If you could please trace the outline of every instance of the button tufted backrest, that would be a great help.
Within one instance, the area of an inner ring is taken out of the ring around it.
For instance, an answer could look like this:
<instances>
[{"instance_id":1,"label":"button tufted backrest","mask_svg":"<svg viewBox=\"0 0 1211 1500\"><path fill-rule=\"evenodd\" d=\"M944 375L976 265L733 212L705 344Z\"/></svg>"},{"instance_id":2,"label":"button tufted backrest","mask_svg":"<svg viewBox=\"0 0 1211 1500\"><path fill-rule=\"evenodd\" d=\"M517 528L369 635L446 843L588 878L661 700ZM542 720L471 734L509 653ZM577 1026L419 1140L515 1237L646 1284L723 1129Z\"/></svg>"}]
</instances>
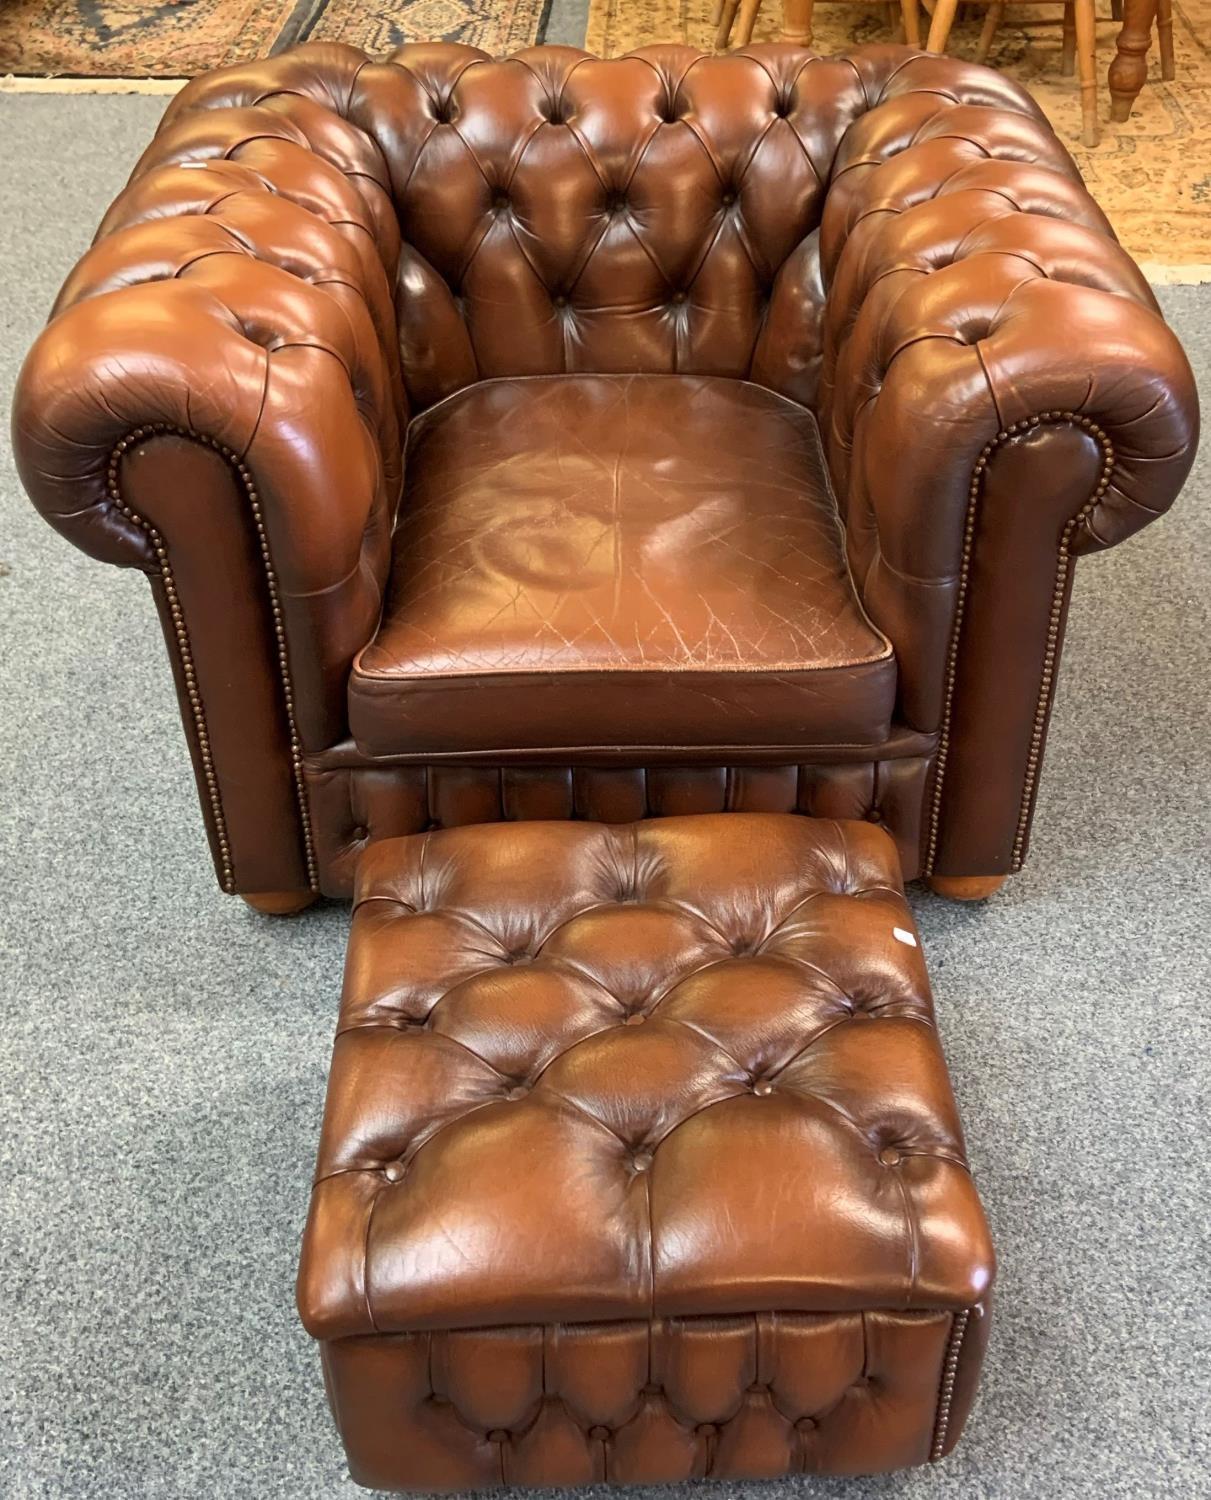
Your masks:
<instances>
[{"instance_id":1,"label":"button tufted backrest","mask_svg":"<svg viewBox=\"0 0 1211 1500\"><path fill-rule=\"evenodd\" d=\"M478 378L574 372L678 372L745 377L770 355L771 329L819 322L815 238L838 135L866 106L854 67L780 46L747 56L707 57L687 47L663 46L605 62L569 48L542 48L496 62L465 46L411 45L361 72L352 115L384 148L400 218L399 316L404 369L414 404L423 406Z\"/></svg>"},{"instance_id":2,"label":"button tufted backrest","mask_svg":"<svg viewBox=\"0 0 1211 1500\"><path fill-rule=\"evenodd\" d=\"M394 275L404 383L413 413L480 379L561 373L689 373L747 378L814 406L824 347L824 271L833 265L847 228L822 226L826 196L850 128L889 99L897 108L845 163L847 172L911 145L915 129L945 106L993 107L1030 117L1033 107L1019 88L989 72L883 45L828 59L783 44L763 44L718 57L681 45L659 45L606 61L569 47L533 47L501 61L459 43L414 43L376 63L350 47L313 43L264 62L227 68L193 81L164 117L175 138L188 134L191 154L211 154L222 135L298 138L357 185L389 275ZM227 122L212 128L198 113L218 110ZM399 226L384 222L387 198L393 200Z\"/></svg>"}]
</instances>

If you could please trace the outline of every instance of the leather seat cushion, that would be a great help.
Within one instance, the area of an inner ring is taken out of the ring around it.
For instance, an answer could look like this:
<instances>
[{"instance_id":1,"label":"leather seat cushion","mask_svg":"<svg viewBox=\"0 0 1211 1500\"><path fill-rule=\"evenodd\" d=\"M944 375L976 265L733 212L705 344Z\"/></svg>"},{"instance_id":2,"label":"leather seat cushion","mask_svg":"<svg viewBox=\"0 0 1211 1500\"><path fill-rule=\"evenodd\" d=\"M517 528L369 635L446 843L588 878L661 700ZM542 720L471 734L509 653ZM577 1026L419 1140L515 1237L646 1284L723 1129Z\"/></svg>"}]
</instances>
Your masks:
<instances>
[{"instance_id":1,"label":"leather seat cushion","mask_svg":"<svg viewBox=\"0 0 1211 1500\"><path fill-rule=\"evenodd\" d=\"M447 829L371 845L361 859L347 970L300 1282L300 1308L310 1332L323 1339L437 1329L753 1314L971 1308L988 1293L993 1259L934 1022L928 982L890 838L869 823L821 823L796 815L731 813L613 825L555 821Z\"/></svg>"},{"instance_id":2,"label":"leather seat cushion","mask_svg":"<svg viewBox=\"0 0 1211 1500\"><path fill-rule=\"evenodd\" d=\"M803 407L753 384L714 377L585 375L493 380L467 388L420 416L409 429L404 500L381 627L354 665L349 688L350 729L363 752L373 755L615 747L787 747L879 743L889 733L897 670L889 644L866 618L852 588L814 421Z\"/></svg>"}]
</instances>

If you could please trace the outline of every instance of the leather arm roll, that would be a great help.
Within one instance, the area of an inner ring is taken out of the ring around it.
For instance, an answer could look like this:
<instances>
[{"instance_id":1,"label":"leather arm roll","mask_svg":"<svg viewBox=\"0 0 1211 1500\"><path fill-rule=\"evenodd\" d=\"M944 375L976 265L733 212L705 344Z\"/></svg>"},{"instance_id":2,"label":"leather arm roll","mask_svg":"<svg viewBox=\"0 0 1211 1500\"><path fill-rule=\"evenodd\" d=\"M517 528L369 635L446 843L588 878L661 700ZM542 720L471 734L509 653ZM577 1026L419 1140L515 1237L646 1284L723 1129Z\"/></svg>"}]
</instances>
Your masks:
<instances>
[{"instance_id":1,"label":"leather arm roll","mask_svg":"<svg viewBox=\"0 0 1211 1500\"><path fill-rule=\"evenodd\" d=\"M900 671L900 716L915 729L940 732L940 750L927 826L926 869L937 873L992 874L1017 869L1024 857L1075 557L1117 543L1166 510L1180 490L1195 452L1198 416L1193 374L1138 267L1121 249L1063 147L1026 93L1000 78L989 101L986 71L941 58L915 57L873 83L880 101L849 128L840 144L820 232L827 295L818 411L856 583L870 617L894 643Z\"/></svg>"},{"instance_id":2,"label":"leather arm roll","mask_svg":"<svg viewBox=\"0 0 1211 1500\"><path fill-rule=\"evenodd\" d=\"M374 631L390 560L390 535L400 490L403 405L391 290L400 241L378 146L340 112L364 59L350 48L306 48L267 75L241 67L206 76L184 89L63 291L20 376L14 411L14 444L22 481L49 522L90 555L148 573L161 610L220 878L228 890L279 890L314 884L301 755L342 738L349 662Z\"/></svg>"}]
</instances>

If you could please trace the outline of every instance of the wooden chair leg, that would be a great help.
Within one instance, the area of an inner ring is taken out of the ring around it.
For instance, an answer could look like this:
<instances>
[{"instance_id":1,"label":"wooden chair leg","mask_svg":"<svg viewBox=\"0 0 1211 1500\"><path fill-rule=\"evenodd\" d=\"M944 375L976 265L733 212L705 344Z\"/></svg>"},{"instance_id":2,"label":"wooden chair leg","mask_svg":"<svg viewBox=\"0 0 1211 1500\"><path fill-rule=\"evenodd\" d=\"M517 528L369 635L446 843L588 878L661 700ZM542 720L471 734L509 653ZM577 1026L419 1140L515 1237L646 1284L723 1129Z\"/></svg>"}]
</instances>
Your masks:
<instances>
[{"instance_id":1,"label":"wooden chair leg","mask_svg":"<svg viewBox=\"0 0 1211 1500\"><path fill-rule=\"evenodd\" d=\"M944 53L957 10L958 0L937 0L932 17L927 44L927 50L932 53Z\"/></svg>"},{"instance_id":2,"label":"wooden chair leg","mask_svg":"<svg viewBox=\"0 0 1211 1500\"><path fill-rule=\"evenodd\" d=\"M909 46L917 48L921 47L920 14L918 0L901 0L901 15L906 42Z\"/></svg>"},{"instance_id":3,"label":"wooden chair leg","mask_svg":"<svg viewBox=\"0 0 1211 1500\"><path fill-rule=\"evenodd\" d=\"M1006 876L969 877L932 875L925 877L926 884L935 894L952 900L968 902L985 900L995 894L1005 882Z\"/></svg>"},{"instance_id":4,"label":"wooden chair leg","mask_svg":"<svg viewBox=\"0 0 1211 1500\"><path fill-rule=\"evenodd\" d=\"M814 0L783 0L783 22L780 40L803 47L810 47L813 35L812 26L812 17Z\"/></svg>"},{"instance_id":5,"label":"wooden chair leg","mask_svg":"<svg viewBox=\"0 0 1211 1500\"><path fill-rule=\"evenodd\" d=\"M729 46L731 33L740 0L722 0L720 18L715 37L715 51L720 52L727 50Z\"/></svg>"},{"instance_id":6,"label":"wooden chair leg","mask_svg":"<svg viewBox=\"0 0 1211 1500\"><path fill-rule=\"evenodd\" d=\"M1096 38L1094 0L1074 0L1076 36L1082 107L1082 141L1088 147L1096 146L1098 140L1096 65Z\"/></svg>"},{"instance_id":7,"label":"wooden chair leg","mask_svg":"<svg viewBox=\"0 0 1211 1500\"><path fill-rule=\"evenodd\" d=\"M736 46L746 46L751 42L754 28L761 0L740 0L738 33L736 39Z\"/></svg>"},{"instance_id":8,"label":"wooden chair leg","mask_svg":"<svg viewBox=\"0 0 1211 1500\"><path fill-rule=\"evenodd\" d=\"M1062 40L1061 69L1062 76L1069 77L1075 75L1076 41L1075 8L1073 0L1068 0L1064 7Z\"/></svg>"},{"instance_id":9,"label":"wooden chair leg","mask_svg":"<svg viewBox=\"0 0 1211 1500\"><path fill-rule=\"evenodd\" d=\"M244 894L241 899L252 909L263 915L270 916L286 916L296 914L309 907L318 899L316 893L308 890L300 891L296 891Z\"/></svg>"},{"instance_id":10,"label":"wooden chair leg","mask_svg":"<svg viewBox=\"0 0 1211 1500\"><path fill-rule=\"evenodd\" d=\"M723 0L714 0L710 20L710 24L717 29L722 18L723 4Z\"/></svg>"},{"instance_id":11,"label":"wooden chair leg","mask_svg":"<svg viewBox=\"0 0 1211 1500\"><path fill-rule=\"evenodd\" d=\"M1151 35L1158 8L1158 0L1124 0L1124 18L1116 43L1116 55L1109 67L1109 86L1111 97L1111 119L1123 123L1129 118L1133 104L1145 82L1147 74L1147 54L1151 44Z\"/></svg>"},{"instance_id":12,"label":"wooden chair leg","mask_svg":"<svg viewBox=\"0 0 1211 1500\"><path fill-rule=\"evenodd\" d=\"M1162 80L1171 81L1175 79L1175 63L1173 35L1172 0L1158 0L1157 21Z\"/></svg>"},{"instance_id":13,"label":"wooden chair leg","mask_svg":"<svg viewBox=\"0 0 1211 1500\"><path fill-rule=\"evenodd\" d=\"M1005 8L1003 0L996 0L988 6L976 50L976 60L984 64L988 59L997 30L1001 22Z\"/></svg>"}]
</instances>

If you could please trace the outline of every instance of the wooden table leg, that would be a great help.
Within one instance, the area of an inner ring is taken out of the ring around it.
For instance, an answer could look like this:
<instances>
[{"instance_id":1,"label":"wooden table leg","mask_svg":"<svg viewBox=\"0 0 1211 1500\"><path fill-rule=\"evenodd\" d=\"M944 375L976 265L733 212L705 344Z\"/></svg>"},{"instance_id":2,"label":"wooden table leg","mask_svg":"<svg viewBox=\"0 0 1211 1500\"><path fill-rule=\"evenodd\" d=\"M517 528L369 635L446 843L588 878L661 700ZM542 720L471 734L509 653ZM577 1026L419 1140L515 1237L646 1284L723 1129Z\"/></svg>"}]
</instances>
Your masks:
<instances>
[{"instance_id":1,"label":"wooden table leg","mask_svg":"<svg viewBox=\"0 0 1211 1500\"><path fill-rule=\"evenodd\" d=\"M918 0L901 0L901 15L907 44L918 49L921 45L920 22Z\"/></svg>"},{"instance_id":2,"label":"wooden table leg","mask_svg":"<svg viewBox=\"0 0 1211 1500\"><path fill-rule=\"evenodd\" d=\"M927 50L933 53L944 53L957 10L958 0L937 0L933 13L927 43Z\"/></svg>"},{"instance_id":3,"label":"wooden table leg","mask_svg":"<svg viewBox=\"0 0 1211 1500\"><path fill-rule=\"evenodd\" d=\"M1075 74L1076 42L1075 17L1075 7L1072 0L1068 0L1064 7L1062 38L1061 75L1069 78Z\"/></svg>"},{"instance_id":4,"label":"wooden table leg","mask_svg":"<svg viewBox=\"0 0 1211 1500\"><path fill-rule=\"evenodd\" d=\"M783 22L780 40L804 47L810 47L812 40L812 15L814 0L783 0Z\"/></svg>"},{"instance_id":5,"label":"wooden table leg","mask_svg":"<svg viewBox=\"0 0 1211 1500\"><path fill-rule=\"evenodd\" d=\"M1153 25L1156 19L1158 0L1124 0L1123 24L1116 41L1116 55L1109 68L1109 87L1111 95L1111 118L1120 123L1128 120L1135 100L1143 86L1147 73L1147 54L1149 50Z\"/></svg>"},{"instance_id":6,"label":"wooden table leg","mask_svg":"<svg viewBox=\"0 0 1211 1500\"><path fill-rule=\"evenodd\" d=\"M1173 81L1175 77L1175 67L1173 35L1172 0L1158 0L1157 9L1157 25L1161 65L1161 73L1163 81Z\"/></svg>"},{"instance_id":7,"label":"wooden table leg","mask_svg":"<svg viewBox=\"0 0 1211 1500\"><path fill-rule=\"evenodd\" d=\"M1094 0L1074 0L1077 60L1080 80L1082 111L1082 143L1090 148L1098 143L1098 129L1096 87L1096 44Z\"/></svg>"},{"instance_id":8,"label":"wooden table leg","mask_svg":"<svg viewBox=\"0 0 1211 1500\"><path fill-rule=\"evenodd\" d=\"M717 53L726 51L729 46L731 34L740 0L723 0L720 11L720 17L716 32L714 47Z\"/></svg>"},{"instance_id":9,"label":"wooden table leg","mask_svg":"<svg viewBox=\"0 0 1211 1500\"><path fill-rule=\"evenodd\" d=\"M1002 20L1005 6L1002 0L995 0L987 9L983 26L977 45L975 56L977 62L985 63L991 50L997 30Z\"/></svg>"},{"instance_id":10,"label":"wooden table leg","mask_svg":"<svg viewBox=\"0 0 1211 1500\"><path fill-rule=\"evenodd\" d=\"M741 0L736 37L736 46L744 47L750 44L761 0Z\"/></svg>"}]
</instances>

